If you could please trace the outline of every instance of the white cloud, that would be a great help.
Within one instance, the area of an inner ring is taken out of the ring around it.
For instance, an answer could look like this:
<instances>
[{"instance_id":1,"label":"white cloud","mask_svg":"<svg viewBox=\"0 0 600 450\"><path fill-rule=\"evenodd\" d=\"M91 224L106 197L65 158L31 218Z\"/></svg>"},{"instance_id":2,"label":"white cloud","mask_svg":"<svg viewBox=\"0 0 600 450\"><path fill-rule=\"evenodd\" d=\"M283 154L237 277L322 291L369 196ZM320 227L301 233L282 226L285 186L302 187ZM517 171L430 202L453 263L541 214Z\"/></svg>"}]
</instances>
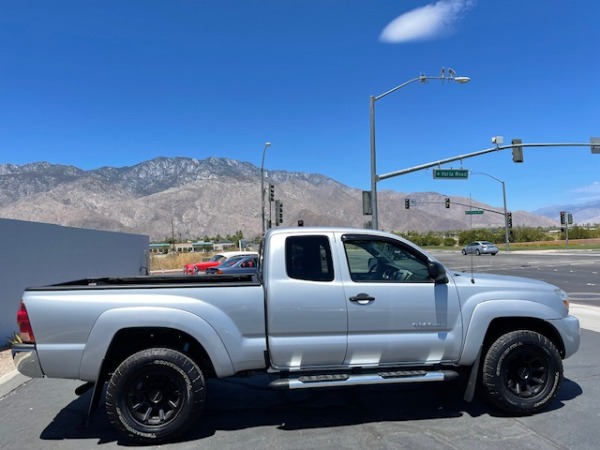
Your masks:
<instances>
[{"instance_id":1,"label":"white cloud","mask_svg":"<svg viewBox=\"0 0 600 450\"><path fill-rule=\"evenodd\" d=\"M425 40L432 39L439 36L444 36L452 33L454 24L460 20L469 10L475 6L477 0L440 0L438 2L414 9L399 16L385 27L380 36L380 41L390 43L398 43L419 40Z\"/></svg>"},{"instance_id":2,"label":"white cloud","mask_svg":"<svg viewBox=\"0 0 600 450\"><path fill-rule=\"evenodd\" d=\"M579 202L589 201L596 200L600 199L600 182L592 182L594 183L577 188L571 189L570 192L580 196L579 198Z\"/></svg>"}]
</instances>

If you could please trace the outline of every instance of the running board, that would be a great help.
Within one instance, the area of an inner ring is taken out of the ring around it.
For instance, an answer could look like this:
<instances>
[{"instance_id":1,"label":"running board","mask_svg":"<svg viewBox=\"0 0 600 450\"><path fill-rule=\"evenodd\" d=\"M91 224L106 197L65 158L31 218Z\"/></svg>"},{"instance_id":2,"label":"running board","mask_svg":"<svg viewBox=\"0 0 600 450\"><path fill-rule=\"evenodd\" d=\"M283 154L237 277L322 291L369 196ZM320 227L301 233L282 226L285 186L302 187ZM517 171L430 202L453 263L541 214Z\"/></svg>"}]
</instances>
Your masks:
<instances>
[{"instance_id":1,"label":"running board","mask_svg":"<svg viewBox=\"0 0 600 450\"><path fill-rule=\"evenodd\" d=\"M396 371L361 374L323 374L306 376L302 376L295 378L284 378L278 379L270 383L269 386L274 389L301 389L327 387L367 385L382 384L432 382L438 382L456 380L459 376L458 372L447 370L431 371L413 370L411 371Z\"/></svg>"}]
</instances>

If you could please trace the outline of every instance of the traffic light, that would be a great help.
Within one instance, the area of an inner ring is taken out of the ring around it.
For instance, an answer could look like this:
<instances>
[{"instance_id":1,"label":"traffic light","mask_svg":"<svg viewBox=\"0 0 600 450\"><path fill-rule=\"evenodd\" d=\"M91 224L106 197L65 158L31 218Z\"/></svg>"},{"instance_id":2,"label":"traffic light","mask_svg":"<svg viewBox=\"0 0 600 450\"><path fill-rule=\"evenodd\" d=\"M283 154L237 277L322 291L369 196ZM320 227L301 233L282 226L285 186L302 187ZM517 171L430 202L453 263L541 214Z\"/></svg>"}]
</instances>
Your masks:
<instances>
[{"instance_id":1,"label":"traffic light","mask_svg":"<svg viewBox=\"0 0 600 450\"><path fill-rule=\"evenodd\" d=\"M509 212L507 214L507 224L508 228L512 228L513 225L512 220L512 214L513 213Z\"/></svg>"},{"instance_id":2,"label":"traffic light","mask_svg":"<svg viewBox=\"0 0 600 450\"><path fill-rule=\"evenodd\" d=\"M560 213L560 224L563 225L565 224L565 213L566 212L562 211Z\"/></svg>"},{"instance_id":3,"label":"traffic light","mask_svg":"<svg viewBox=\"0 0 600 450\"><path fill-rule=\"evenodd\" d=\"M445 201L445 208L450 208L450 198L446 198Z\"/></svg>"},{"instance_id":4,"label":"traffic light","mask_svg":"<svg viewBox=\"0 0 600 450\"><path fill-rule=\"evenodd\" d=\"M523 158L523 147L519 144L523 144L521 139L512 139L512 146L513 162L518 163L522 163L524 159Z\"/></svg>"},{"instance_id":5,"label":"traffic light","mask_svg":"<svg viewBox=\"0 0 600 450\"><path fill-rule=\"evenodd\" d=\"M405 209L410 209L410 199L406 198L405 201Z\"/></svg>"},{"instance_id":6,"label":"traffic light","mask_svg":"<svg viewBox=\"0 0 600 450\"><path fill-rule=\"evenodd\" d=\"M371 191L362 191L363 213L363 215L372 215L372 200Z\"/></svg>"},{"instance_id":7,"label":"traffic light","mask_svg":"<svg viewBox=\"0 0 600 450\"><path fill-rule=\"evenodd\" d=\"M567 216L567 222L569 225L573 224L573 218L572 213L568 213Z\"/></svg>"},{"instance_id":8,"label":"traffic light","mask_svg":"<svg viewBox=\"0 0 600 450\"><path fill-rule=\"evenodd\" d=\"M283 203L279 200L275 200L275 224L278 225L282 223L283 223Z\"/></svg>"},{"instance_id":9,"label":"traffic light","mask_svg":"<svg viewBox=\"0 0 600 450\"><path fill-rule=\"evenodd\" d=\"M275 197L275 186L272 184L270 184L269 187L269 200L270 202L274 201Z\"/></svg>"}]
</instances>

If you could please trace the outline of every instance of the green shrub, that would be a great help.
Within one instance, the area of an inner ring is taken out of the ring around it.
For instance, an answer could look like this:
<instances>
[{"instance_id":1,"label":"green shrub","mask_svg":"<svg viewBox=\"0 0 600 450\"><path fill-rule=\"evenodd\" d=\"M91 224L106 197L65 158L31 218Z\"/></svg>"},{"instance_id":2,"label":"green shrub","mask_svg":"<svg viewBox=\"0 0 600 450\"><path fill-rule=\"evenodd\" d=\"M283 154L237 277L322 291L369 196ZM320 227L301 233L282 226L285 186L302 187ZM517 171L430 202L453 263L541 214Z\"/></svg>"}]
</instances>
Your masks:
<instances>
[{"instance_id":1,"label":"green shrub","mask_svg":"<svg viewBox=\"0 0 600 450\"><path fill-rule=\"evenodd\" d=\"M452 247L456 246L456 241L454 238L450 237L445 237L443 240L442 245L448 247Z\"/></svg>"}]
</instances>

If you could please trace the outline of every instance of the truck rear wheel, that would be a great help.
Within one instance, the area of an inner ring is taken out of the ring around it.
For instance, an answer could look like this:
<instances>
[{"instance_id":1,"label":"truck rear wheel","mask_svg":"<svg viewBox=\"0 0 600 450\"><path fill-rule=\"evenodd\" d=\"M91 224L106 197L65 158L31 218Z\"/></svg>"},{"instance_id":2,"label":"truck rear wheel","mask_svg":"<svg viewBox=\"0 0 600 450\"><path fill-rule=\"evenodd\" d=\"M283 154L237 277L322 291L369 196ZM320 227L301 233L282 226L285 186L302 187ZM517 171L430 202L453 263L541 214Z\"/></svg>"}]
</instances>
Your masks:
<instances>
[{"instance_id":1,"label":"truck rear wheel","mask_svg":"<svg viewBox=\"0 0 600 450\"><path fill-rule=\"evenodd\" d=\"M546 408L556 395L563 376L562 360L558 351L551 341L541 334L531 331L521 330L508 333L497 339L491 346L486 354L482 370L482 378L484 390L492 404L504 411L511 414L522 415L531 414Z\"/></svg>"},{"instance_id":2,"label":"truck rear wheel","mask_svg":"<svg viewBox=\"0 0 600 450\"><path fill-rule=\"evenodd\" d=\"M175 350L166 348L151 348L136 353L130 356L119 365L110 379L106 390L106 408L108 417L113 426L126 437L139 443L151 443L155 444L172 440L182 435L200 415L205 397L205 384L201 370L191 358Z\"/></svg>"}]
</instances>

